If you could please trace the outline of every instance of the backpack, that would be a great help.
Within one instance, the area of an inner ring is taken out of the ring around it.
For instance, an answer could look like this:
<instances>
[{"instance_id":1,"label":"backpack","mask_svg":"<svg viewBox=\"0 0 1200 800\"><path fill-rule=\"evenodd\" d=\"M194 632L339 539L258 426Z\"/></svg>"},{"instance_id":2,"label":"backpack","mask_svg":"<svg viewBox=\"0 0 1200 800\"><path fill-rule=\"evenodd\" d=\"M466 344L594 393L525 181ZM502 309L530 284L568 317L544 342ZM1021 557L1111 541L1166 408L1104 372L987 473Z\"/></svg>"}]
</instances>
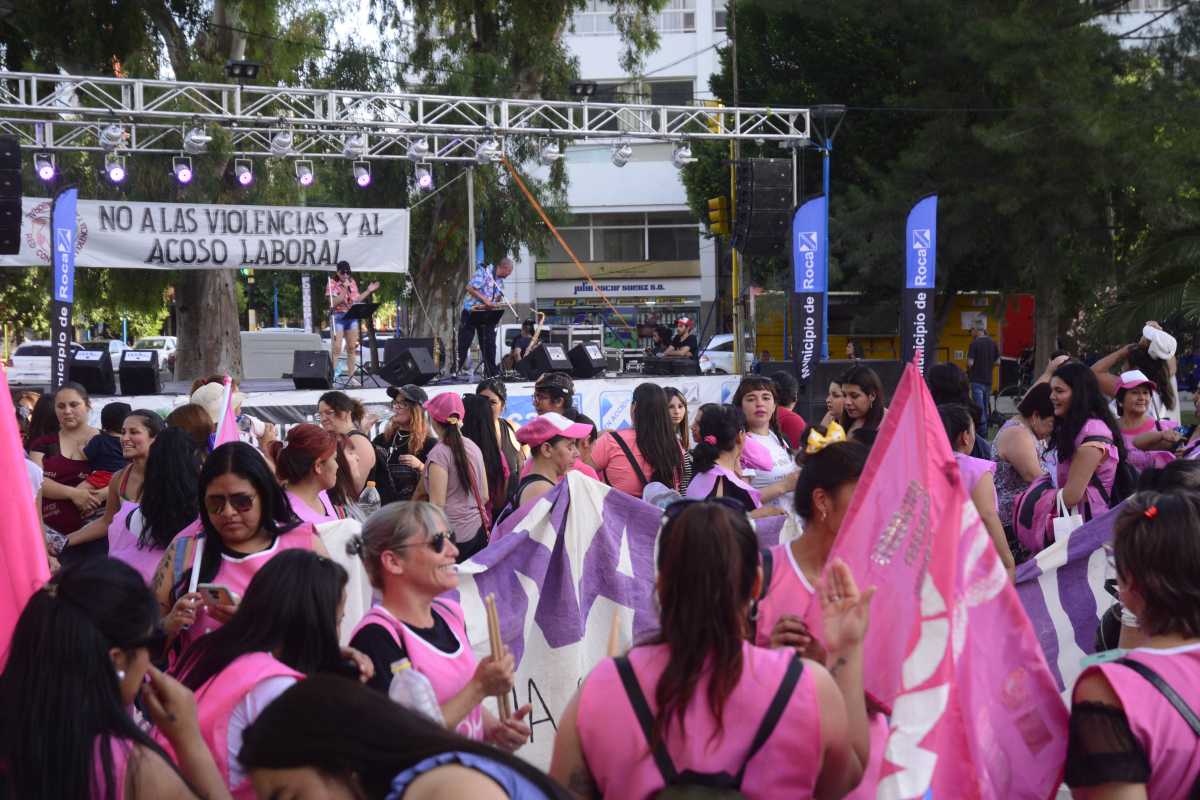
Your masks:
<instances>
[{"instance_id":1,"label":"backpack","mask_svg":"<svg viewBox=\"0 0 1200 800\"><path fill-rule=\"evenodd\" d=\"M785 674L755 734L745 759L735 776L725 772L703 773L689 770L679 773L661 741L652 747L652 754L666 787L652 795L662 800L679 800L683 798L704 798L708 800L732 800L745 797L740 789L748 765L766 742L779 722L803 671L803 662L797 653L790 660ZM628 658L624 656L614 659L619 676L647 743L652 742L653 716Z\"/></svg>"},{"instance_id":2,"label":"backpack","mask_svg":"<svg viewBox=\"0 0 1200 800\"><path fill-rule=\"evenodd\" d=\"M1017 496L1013 505L1012 527L1017 538L1030 554L1034 555L1053 542L1051 535L1051 520L1055 513L1056 493L1051 474L1045 474L1036 479Z\"/></svg>"}]
</instances>

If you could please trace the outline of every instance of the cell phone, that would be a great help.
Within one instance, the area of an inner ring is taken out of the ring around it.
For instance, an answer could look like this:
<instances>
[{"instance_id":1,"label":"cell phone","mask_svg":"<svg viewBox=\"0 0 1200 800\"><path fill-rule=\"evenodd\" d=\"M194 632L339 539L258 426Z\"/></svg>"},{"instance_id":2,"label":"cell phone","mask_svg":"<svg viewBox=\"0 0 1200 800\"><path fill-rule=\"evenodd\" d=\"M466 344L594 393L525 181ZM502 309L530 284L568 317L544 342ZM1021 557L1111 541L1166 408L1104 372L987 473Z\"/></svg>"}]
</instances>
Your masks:
<instances>
[{"instance_id":1,"label":"cell phone","mask_svg":"<svg viewBox=\"0 0 1200 800\"><path fill-rule=\"evenodd\" d=\"M1185 426L1181 425L1176 430L1181 435L1181 439L1185 441L1190 438L1195 430L1196 425Z\"/></svg>"},{"instance_id":2,"label":"cell phone","mask_svg":"<svg viewBox=\"0 0 1200 800\"><path fill-rule=\"evenodd\" d=\"M218 584L202 583L197 586L197 590L205 600L206 604L227 605L237 605L239 601L239 597L225 586Z\"/></svg>"}]
</instances>

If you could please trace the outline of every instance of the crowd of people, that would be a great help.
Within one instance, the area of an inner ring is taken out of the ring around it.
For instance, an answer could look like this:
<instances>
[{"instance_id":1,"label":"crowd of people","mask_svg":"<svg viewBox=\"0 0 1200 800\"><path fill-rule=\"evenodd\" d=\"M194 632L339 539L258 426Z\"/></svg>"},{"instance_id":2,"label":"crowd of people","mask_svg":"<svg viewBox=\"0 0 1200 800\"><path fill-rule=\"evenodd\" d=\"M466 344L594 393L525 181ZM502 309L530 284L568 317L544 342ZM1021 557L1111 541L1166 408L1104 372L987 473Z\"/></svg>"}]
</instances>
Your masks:
<instances>
[{"instance_id":1,"label":"crowd of people","mask_svg":"<svg viewBox=\"0 0 1200 800\"><path fill-rule=\"evenodd\" d=\"M39 397L20 397L28 470L44 529L52 580L35 593L18 620L0 678L0 797L651 797L666 787L696 786L728 796L873 797L883 776L888 715L865 694L863 649L873 594L832 553L888 409L884 383L861 361L828 387L825 417L810 427L794 409L799 391L792 374L746 375L728 402L691 407L680 390L646 381L634 389L627 428L603 431L575 407L571 378L547 372L533 386L536 416L518 427L506 417L507 387L491 377L466 394L391 386L391 416L376 427L361 402L337 390L320 396L316 423L295 424L285 434L240 412L242 396L231 386L239 440L215 445L226 389L218 376L198 380L188 402L166 415L109 402L92 428L88 392L74 383ZM1112 623L1126 658L1088 668L1074 688L1064 779L1082 797L1107 797L1131 783L1149 797L1166 797L1200 776L1200 747L1173 698L1200 707L1200 547L1190 526L1200 524L1200 465L1191 459L1198 436L1179 429L1172 338L1152 324L1140 341L1089 367L1064 355L1054 358L997 432L968 375L951 363L932 366L926 377L964 486L1010 579L1018 565L1055 541L1064 519L1091 519L1123 503L1109 552L1119 605ZM497 525L536 506L572 471L663 508L656 555L658 632L594 666L557 722L548 774L514 755L530 739L529 706L497 714L485 700L511 693L516 665L511 652L476 659L456 595L460 563L488 547ZM760 550L754 520L780 514L792 516L803 535ZM350 541L325 539L326 523L359 522ZM362 609L350 598L360 569L375 601Z\"/></svg>"}]
</instances>

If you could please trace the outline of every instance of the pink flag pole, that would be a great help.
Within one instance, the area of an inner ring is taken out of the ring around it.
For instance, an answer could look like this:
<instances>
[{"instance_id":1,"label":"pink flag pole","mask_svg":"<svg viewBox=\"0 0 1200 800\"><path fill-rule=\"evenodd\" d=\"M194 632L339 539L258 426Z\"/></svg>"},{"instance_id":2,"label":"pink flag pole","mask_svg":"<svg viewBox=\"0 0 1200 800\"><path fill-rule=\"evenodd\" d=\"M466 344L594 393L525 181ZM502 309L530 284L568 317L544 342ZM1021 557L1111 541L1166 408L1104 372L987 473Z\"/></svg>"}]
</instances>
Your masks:
<instances>
[{"instance_id":1,"label":"pink flag pole","mask_svg":"<svg viewBox=\"0 0 1200 800\"><path fill-rule=\"evenodd\" d=\"M214 441L214 448L226 443L239 441L238 428L232 405L232 379L227 374L224 379L224 397L222 418L217 428Z\"/></svg>"},{"instance_id":2,"label":"pink flag pole","mask_svg":"<svg viewBox=\"0 0 1200 800\"><path fill-rule=\"evenodd\" d=\"M10 502L6 503L5 513L0 516L0 653L6 657L9 643L18 618L28 600L50 577L49 566L42 529L35 505L35 497L27 479L23 447L5 371L0 367L0 474L9 475Z\"/></svg>"}]
</instances>

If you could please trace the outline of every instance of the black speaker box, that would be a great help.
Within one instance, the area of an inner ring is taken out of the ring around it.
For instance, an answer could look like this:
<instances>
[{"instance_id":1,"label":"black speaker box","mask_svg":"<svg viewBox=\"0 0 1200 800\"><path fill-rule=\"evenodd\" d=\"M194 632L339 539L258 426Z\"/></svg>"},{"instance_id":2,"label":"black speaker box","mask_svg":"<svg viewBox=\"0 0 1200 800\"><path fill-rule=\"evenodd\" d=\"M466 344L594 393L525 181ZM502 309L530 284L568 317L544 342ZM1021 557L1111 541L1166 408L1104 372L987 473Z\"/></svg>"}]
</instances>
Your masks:
<instances>
[{"instance_id":1,"label":"black speaker box","mask_svg":"<svg viewBox=\"0 0 1200 800\"><path fill-rule=\"evenodd\" d=\"M700 369L697 359L689 358L671 358L669 366L671 375L684 376L696 376L700 375Z\"/></svg>"},{"instance_id":2,"label":"black speaker box","mask_svg":"<svg viewBox=\"0 0 1200 800\"><path fill-rule=\"evenodd\" d=\"M516 365L517 372L527 380L532 381L536 379L545 372L562 372L570 374L573 370L573 365L562 345L553 343L544 343L535 348Z\"/></svg>"},{"instance_id":3,"label":"black speaker box","mask_svg":"<svg viewBox=\"0 0 1200 800\"><path fill-rule=\"evenodd\" d=\"M772 256L784 254L790 242L790 224L793 211L793 182L791 161L782 159L751 159L738 163L736 205L733 236L733 246L746 256Z\"/></svg>"},{"instance_id":4,"label":"black speaker box","mask_svg":"<svg viewBox=\"0 0 1200 800\"><path fill-rule=\"evenodd\" d=\"M407 348L425 348L432 354L434 350L434 340L431 336L427 338L417 337L395 337L384 341L383 354L383 360L385 364L400 356Z\"/></svg>"},{"instance_id":5,"label":"black speaker box","mask_svg":"<svg viewBox=\"0 0 1200 800\"><path fill-rule=\"evenodd\" d=\"M642 373L645 375L672 375L672 367L671 363L674 359L652 356L647 356L643 363Z\"/></svg>"},{"instance_id":6,"label":"black speaker box","mask_svg":"<svg viewBox=\"0 0 1200 800\"><path fill-rule=\"evenodd\" d=\"M21 147L14 137L0 137L0 254L14 255L19 253L22 215Z\"/></svg>"},{"instance_id":7,"label":"black speaker box","mask_svg":"<svg viewBox=\"0 0 1200 800\"><path fill-rule=\"evenodd\" d=\"M607 365L607 361L602 350L596 343L581 343L576 345L567 353L572 366L574 377L582 379L588 379L604 375Z\"/></svg>"},{"instance_id":8,"label":"black speaker box","mask_svg":"<svg viewBox=\"0 0 1200 800\"><path fill-rule=\"evenodd\" d=\"M314 351L308 350L298 350L293 352L293 360L292 379L296 389L311 389L328 390L333 388L333 367L330 352L323 350Z\"/></svg>"},{"instance_id":9,"label":"black speaker box","mask_svg":"<svg viewBox=\"0 0 1200 800\"><path fill-rule=\"evenodd\" d=\"M8 136L4 136L0 138L0 170L9 170L18 172L18 182L19 180L19 172L21 168L21 149L19 141L14 137Z\"/></svg>"},{"instance_id":10,"label":"black speaker box","mask_svg":"<svg viewBox=\"0 0 1200 800\"><path fill-rule=\"evenodd\" d=\"M121 392L125 395L147 395L158 394L162 391L157 350L126 350L122 354L119 370Z\"/></svg>"},{"instance_id":11,"label":"black speaker box","mask_svg":"<svg viewBox=\"0 0 1200 800\"><path fill-rule=\"evenodd\" d=\"M885 393L885 401L889 402L903 373L903 362L890 360L861 360L855 361L838 359L818 362L813 365L812 376L807 386L800 386L800 396L795 409L809 425L819 423L826 412L825 402L830 382L841 379L854 366L863 366L871 368L879 377Z\"/></svg>"},{"instance_id":12,"label":"black speaker box","mask_svg":"<svg viewBox=\"0 0 1200 800\"><path fill-rule=\"evenodd\" d=\"M116 383L109 350L76 350L72 356L69 372L70 380L81 384L91 395L116 395Z\"/></svg>"},{"instance_id":13,"label":"black speaker box","mask_svg":"<svg viewBox=\"0 0 1200 800\"><path fill-rule=\"evenodd\" d=\"M425 385L438 376L438 370L434 362L430 348L423 346L385 347L386 358L383 365L378 371L379 375L391 385L398 386L408 384Z\"/></svg>"}]
</instances>

